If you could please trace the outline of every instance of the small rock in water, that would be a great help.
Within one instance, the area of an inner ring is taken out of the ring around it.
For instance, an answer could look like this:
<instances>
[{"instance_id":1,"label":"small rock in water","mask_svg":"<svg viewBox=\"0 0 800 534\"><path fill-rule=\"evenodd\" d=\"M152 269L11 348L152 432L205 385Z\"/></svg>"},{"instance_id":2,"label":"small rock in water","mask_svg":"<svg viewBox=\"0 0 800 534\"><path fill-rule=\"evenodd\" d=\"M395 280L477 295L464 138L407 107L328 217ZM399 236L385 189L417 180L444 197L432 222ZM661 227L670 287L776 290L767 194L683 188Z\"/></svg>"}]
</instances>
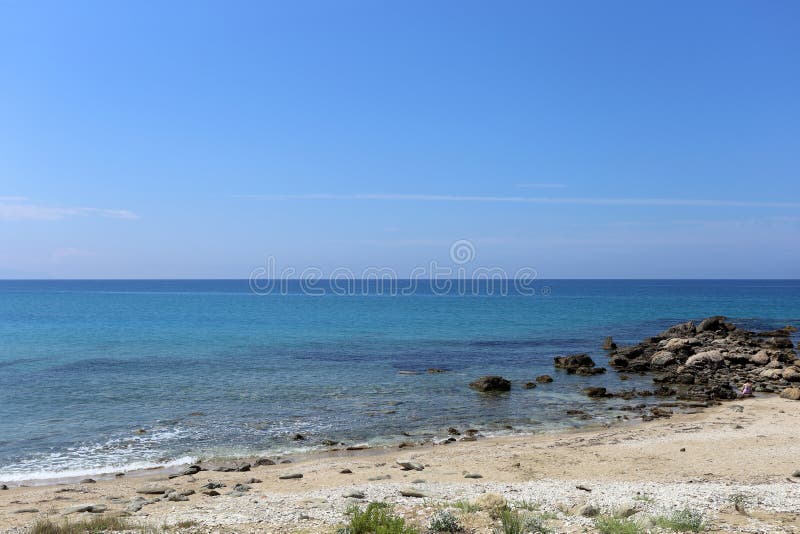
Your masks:
<instances>
[{"instance_id":1,"label":"small rock in water","mask_svg":"<svg viewBox=\"0 0 800 534\"><path fill-rule=\"evenodd\" d=\"M293 474L288 474L279 476L278 478L282 480L299 479L303 478L303 474L299 473L291 473Z\"/></svg>"},{"instance_id":2,"label":"small rock in water","mask_svg":"<svg viewBox=\"0 0 800 534\"><path fill-rule=\"evenodd\" d=\"M534 382L529 381L524 384L523 383L523 388L526 389L533 389L537 387L537 384Z\"/></svg>"},{"instance_id":3,"label":"small rock in water","mask_svg":"<svg viewBox=\"0 0 800 534\"><path fill-rule=\"evenodd\" d=\"M546 375L541 375L536 378L536 381L540 383L549 383L553 382L553 378L549 375L544 374Z\"/></svg>"},{"instance_id":4,"label":"small rock in water","mask_svg":"<svg viewBox=\"0 0 800 534\"><path fill-rule=\"evenodd\" d=\"M301 441L306 439L305 436L299 433L297 433L293 435L291 439L295 441Z\"/></svg>"},{"instance_id":5,"label":"small rock in water","mask_svg":"<svg viewBox=\"0 0 800 534\"><path fill-rule=\"evenodd\" d=\"M428 368L427 371L430 374L435 374L448 372L444 369L436 368Z\"/></svg>"},{"instance_id":6,"label":"small rock in water","mask_svg":"<svg viewBox=\"0 0 800 534\"><path fill-rule=\"evenodd\" d=\"M454 427L449 427L447 431L448 433L448 434L457 436L461 434L459 430Z\"/></svg>"},{"instance_id":7,"label":"small rock in water","mask_svg":"<svg viewBox=\"0 0 800 534\"><path fill-rule=\"evenodd\" d=\"M481 392L501 392L510 391L511 387L511 382L503 377L497 376L484 376L470 383L469 387Z\"/></svg>"}]
</instances>

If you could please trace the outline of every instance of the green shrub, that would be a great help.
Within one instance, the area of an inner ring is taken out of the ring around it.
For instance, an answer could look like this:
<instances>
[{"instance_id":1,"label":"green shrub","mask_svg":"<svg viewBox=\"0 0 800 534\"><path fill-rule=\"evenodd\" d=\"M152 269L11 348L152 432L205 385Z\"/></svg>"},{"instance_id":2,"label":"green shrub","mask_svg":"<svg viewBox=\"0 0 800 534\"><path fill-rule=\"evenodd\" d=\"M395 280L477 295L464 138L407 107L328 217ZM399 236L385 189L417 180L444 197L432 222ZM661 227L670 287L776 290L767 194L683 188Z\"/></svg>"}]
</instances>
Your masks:
<instances>
[{"instance_id":1,"label":"green shrub","mask_svg":"<svg viewBox=\"0 0 800 534\"><path fill-rule=\"evenodd\" d=\"M701 532L706 530L706 526L704 518L701 512L687 508L674 512L667 516L660 516L655 518L655 524L660 528L676 532Z\"/></svg>"},{"instance_id":2,"label":"green shrub","mask_svg":"<svg viewBox=\"0 0 800 534\"><path fill-rule=\"evenodd\" d=\"M553 531L546 527L544 519L540 516L532 514L523 514L515 510L505 509L500 514L501 526L494 529L497 534L549 534Z\"/></svg>"},{"instance_id":3,"label":"green shrub","mask_svg":"<svg viewBox=\"0 0 800 534\"><path fill-rule=\"evenodd\" d=\"M348 524L337 531L337 534L418 534L418 530L412 526L406 525L405 519L399 516L394 515L390 506L385 503L370 503L365 510L361 510L356 504L347 511L352 516Z\"/></svg>"},{"instance_id":4,"label":"green shrub","mask_svg":"<svg viewBox=\"0 0 800 534\"><path fill-rule=\"evenodd\" d=\"M438 532L452 533L461 532L464 528L452 512L445 510L440 510L433 515L430 522L429 529L430 531L440 533Z\"/></svg>"},{"instance_id":5,"label":"green shrub","mask_svg":"<svg viewBox=\"0 0 800 534\"><path fill-rule=\"evenodd\" d=\"M645 531L634 521L630 519L617 518L610 516L600 516L595 521L595 526L601 534L641 534Z\"/></svg>"}]
</instances>

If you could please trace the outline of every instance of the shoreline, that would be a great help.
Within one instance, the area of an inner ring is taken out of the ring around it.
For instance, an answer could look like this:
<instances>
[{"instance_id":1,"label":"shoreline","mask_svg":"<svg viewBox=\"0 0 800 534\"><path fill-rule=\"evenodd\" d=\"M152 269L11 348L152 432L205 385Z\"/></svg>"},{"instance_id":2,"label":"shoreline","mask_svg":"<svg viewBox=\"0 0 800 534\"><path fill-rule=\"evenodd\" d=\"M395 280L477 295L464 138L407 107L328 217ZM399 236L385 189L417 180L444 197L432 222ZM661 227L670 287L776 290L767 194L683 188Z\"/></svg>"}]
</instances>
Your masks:
<instances>
[{"instance_id":1,"label":"shoreline","mask_svg":"<svg viewBox=\"0 0 800 534\"><path fill-rule=\"evenodd\" d=\"M751 495L753 512L747 521L763 524L741 532L795 532L800 526L800 491L800 479L791 476L800 466L800 446L793 432L800 420L800 403L774 396L762 396L712 406L698 413L678 414L663 419L529 435L504 436L449 444L303 455L292 463L253 467L247 472L203 471L170 479L166 472L150 472L84 484L65 483L12 488L0 492L0 524L7 524L10 532L21 532L38 518L58 520L97 516L91 513L63 514L72 506L90 503L105 506L107 514L121 515L139 525L161 526L191 521L189 532L234 531L290 532L328 532L345 519L344 513L349 504L381 500L394 504L397 512L414 521L432 513L431 506L447 506L460 499L473 499L485 493L499 493L510 502L514 497L534 500L553 517L558 532L580 531L593 523L574 511L576 507L591 502L606 513L639 495L652 495L657 502L635 502L641 514L677 507L682 501L701 507L711 521L727 525L744 519L730 514L730 498L735 492ZM178 497L136 493L150 483L189 494ZM477 512L461 519L474 523L473 532L490 532L486 517ZM213 495L203 494L202 486L211 480L224 485ZM418 463L423 470L401 470L396 460ZM397 492L411 487L425 498L404 497ZM137 496L152 502L129 512ZM235 485L248 483L244 491L231 490ZM365 498L344 497L357 490ZM302 478L280 479L291 474L303 474ZM591 492L575 489L576 484L586 486ZM467 473L481 478L464 478Z\"/></svg>"}]
</instances>

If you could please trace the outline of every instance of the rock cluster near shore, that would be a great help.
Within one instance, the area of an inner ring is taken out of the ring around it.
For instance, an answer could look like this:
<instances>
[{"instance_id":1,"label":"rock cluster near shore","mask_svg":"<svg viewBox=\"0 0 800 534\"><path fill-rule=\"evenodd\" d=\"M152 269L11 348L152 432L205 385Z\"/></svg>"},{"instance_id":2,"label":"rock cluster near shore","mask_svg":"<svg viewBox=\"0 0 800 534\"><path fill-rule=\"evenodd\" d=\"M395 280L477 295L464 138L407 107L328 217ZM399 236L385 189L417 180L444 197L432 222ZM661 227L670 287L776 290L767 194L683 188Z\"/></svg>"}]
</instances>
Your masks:
<instances>
[{"instance_id":1,"label":"rock cluster near shore","mask_svg":"<svg viewBox=\"0 0 800 534\"><path fill-rule=\"evenodd\" d=\"M697 324L691 321L674 326L633 346L614 349L609 353L609 364L619 372L657 373L654 379L662 391L686 400L707 400L734 399L744 383L751 383L755 391L779 393L793 385L800 385L800 364L790 336L796 329L790 326L766 332L755 332L735 327L720 315L705 319Z\"/></svg>"}]
</instances>

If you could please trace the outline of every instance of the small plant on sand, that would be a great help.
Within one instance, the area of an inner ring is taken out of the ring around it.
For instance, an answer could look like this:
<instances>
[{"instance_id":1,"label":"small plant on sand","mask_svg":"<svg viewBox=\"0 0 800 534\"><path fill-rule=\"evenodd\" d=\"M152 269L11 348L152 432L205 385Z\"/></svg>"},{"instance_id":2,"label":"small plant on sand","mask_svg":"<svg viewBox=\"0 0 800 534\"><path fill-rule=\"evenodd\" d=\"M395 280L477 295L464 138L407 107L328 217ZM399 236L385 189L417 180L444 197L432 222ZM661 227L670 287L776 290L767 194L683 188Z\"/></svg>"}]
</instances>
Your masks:
<instances>
[{"instance_id":1,"label":"small plant on sand","mask_svg":"<svg viewBox=\"0 0 800 534\"><path fill-rule=\"evenodd\" d=\"M595 528L602 534L642 534L646 531L631 519L617 518L610 516L600 516L595 521Z\"/></svg>"},{"instance_id":2,"label":"small plant on sand","mask_svg":"<svg viewBox=\"0 0 800 534\"><path fill-rule=\"evenodd\" d=\"M500 515L501 526L495 528L495 534L549 534L552 532L545 524L545 520L541 517L537 515L520 513L518 511L506 509Z\"/></svg>"},{"instance_id":3,"label":"small plant on sand","mask_svg":"<svg viewBox=\"0 0 800 534\"><path fill-rule=\"evenodd\" d=\"M703 514L696 510L685 508L685 509L674 512L667 516L659 516L654 519L655 524L662 529L678 532L702 532L706 530L706 526Z\"/></svg>"},{"instance_id":4,"label":"small plant on sand","mask_svg":"<svg viewBox=\"0 0 800 534\"><path fill-rule=\"evenodd\" d=\"M465 500L460 500L453 503L452 507L460 510L466 514L478 512L481 509L479 505Z\"/></svg>"},{"instance_id":5,"label":"small plant on sand","mask_svg":"<svg viewBox=\"0 0 800 534\"><path fill-rule=\"evenodd\" d=\"M654 503L655 499L651 496L647 494L645 494L637 493L633 498L634 501L642 502L647 503Z\"/></svg>"},{"instance_id":6,"label":"small plant on sand","mask_svg":"<svg viewBox=\"0 0 800 534\"><path fill-rule=\"evenodd\" d=\"M463 531L463 527L454 514L447 510L439 510L432 517L429 526L430 531L438 533L455 533Z\"/></svg>"},{"instance_id":7,"label":"small plant on sand","mask_svg":"<svg viewBox=\"0 0 800 534\"><path fill-rule=\"evenodd\" d=\"M745 515L747 514L746 509L748 502L748 496L741 494L735 494L730 497L731 504L732 503L736 511L740 513Z\"/></svg>"},{"instance_id":8,"label":"small plant on sand","mask_svg":"<svg viewBox=\"0 0 800 534\"><path fill-rule=\"evenodd\" d=\"M355 505L348 509L348 513L351 517L349 523L337 531L337 534L418 534L418 530L411 526L407 525L404 518L394 515L390 506L385 503L371 503L363 510Z\"/></svg>"},{"instance_id":9,"label":"small plant on sand","mask_svg":"<svg viewBox=\"0 0 800 534\"><path fill-rule=\"evenodd\" d=\"M521 500L514 501L510 503L509 508L516 510L524 510L532 512L538 512L537 516L545 520L554 519L558 517L557 514L550 512L541 512L541 504L537 502L525 499L519 499Z\"/></svg>"}]
</instances>

